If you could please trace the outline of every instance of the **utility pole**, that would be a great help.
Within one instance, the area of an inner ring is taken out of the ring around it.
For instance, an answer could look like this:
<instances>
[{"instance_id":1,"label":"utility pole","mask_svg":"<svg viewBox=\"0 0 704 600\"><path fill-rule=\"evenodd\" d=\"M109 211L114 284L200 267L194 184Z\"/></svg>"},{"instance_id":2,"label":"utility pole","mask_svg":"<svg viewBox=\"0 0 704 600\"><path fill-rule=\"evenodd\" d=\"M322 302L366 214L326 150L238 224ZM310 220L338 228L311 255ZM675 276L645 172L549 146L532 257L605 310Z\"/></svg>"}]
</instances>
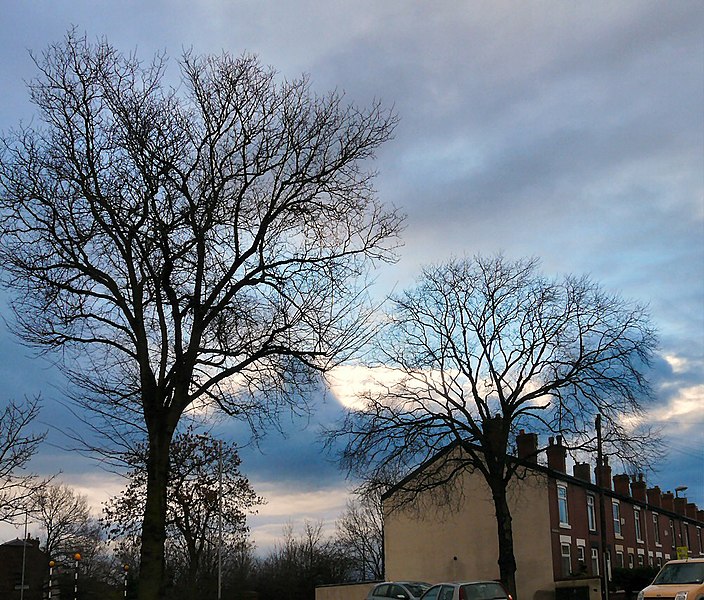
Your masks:
<instances>
[{"instance_id":1,"label":"utility pole","mask_svg":"<svg viewBox=\"0 0 704 600\"><path fill-rule=\"evenodd\" d=\"M596 481L599 491L600 534L600 538L602 571L601 576L602 600L609 600L608 577L608 565L607 544L605 503L603 475L603 457L602 442L601 417L599 413L596 417L595 424L597 440L597 470Z\"/></svg>"}]
</instances>

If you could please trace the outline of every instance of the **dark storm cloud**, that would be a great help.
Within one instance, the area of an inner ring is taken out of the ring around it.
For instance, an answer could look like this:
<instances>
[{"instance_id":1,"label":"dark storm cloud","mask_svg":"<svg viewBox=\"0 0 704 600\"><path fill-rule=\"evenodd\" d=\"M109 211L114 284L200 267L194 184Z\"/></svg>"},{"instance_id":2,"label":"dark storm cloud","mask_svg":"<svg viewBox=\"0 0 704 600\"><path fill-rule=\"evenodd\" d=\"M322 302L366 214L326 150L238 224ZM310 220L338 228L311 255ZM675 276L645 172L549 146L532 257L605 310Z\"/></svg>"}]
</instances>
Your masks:
<instances>
[{"instance_id":1,"label":"dark storm cloud","mask_svg":"<svg viewBox=\"0 0 704 600\"><path fill-rule=\"evenodd\" d=\"M375 164L379 196L409 214L404 248L398 265L379 270L379 295L410 283L422 264L465 253L504 251L508 256L541 256L546 273L588 273L608 287L650 305L654 322L661 329L662 349L652 376L673 450L660 475L690 486L689 495L704 506L704 485L691 452L679 452L676 412L701 399L704 388L704 80L704 5L700 2L462 2L298 0L286 3L259 0L122 2L97 4L81 0L70 3L24 2L6 10L0 26L0 130L32 116L22 81L35 75L25 49L39 51L62 36L72 23L92 37L103 36L125 52L137 48L142 59L163 48L174 58L191 45L196 52L253 51L290 79L308 71L316 91L344 90L349 100L365 104L378 97L401 117L394 139L382 148ZM281 483L281 489L313 490L316 486L344 485L337 469L322 456L314 435L317 419L331 420L340 409L333 399L320 406L309 426L305 418L286 423L286 438L272 432L257 452L246 448L243 467L251 477ZM4 332L0 338L6 380L21 394L24 375L38 389L46 369L27 360ZM224 430L236 442L246 433L233 424ZM704 434L690 433L701 458Z\"/></svg>"}]
</instances>

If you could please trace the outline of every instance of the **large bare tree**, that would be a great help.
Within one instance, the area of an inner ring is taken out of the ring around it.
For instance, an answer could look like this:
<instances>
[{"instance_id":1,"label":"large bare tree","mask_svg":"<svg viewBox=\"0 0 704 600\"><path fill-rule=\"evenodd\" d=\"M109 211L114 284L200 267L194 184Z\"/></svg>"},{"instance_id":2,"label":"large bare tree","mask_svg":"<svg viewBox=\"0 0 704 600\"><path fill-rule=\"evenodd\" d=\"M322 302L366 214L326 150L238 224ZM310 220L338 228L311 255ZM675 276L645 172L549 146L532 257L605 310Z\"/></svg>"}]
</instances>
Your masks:
<instances>
[{"instance_id":1,"label":"large bare tree","mask_svg":"<svg viewBox=\"0 0 704 600\"><path fill-rule=\"evenodd\" d=\"M512 521L506 489L521 467L511 458L512 437L521 429L562 435L573 450L592 448L594 416L600 414L607 437L605 444L607 451L625 460L648 460L654 441L651 433L634 425L651 393L646 375L657 340L645 308L608 293L587 277L548 278L541 274L537 259L511 261L501 256L454 260L424 270L416 286L395 298L385 334L380 338L378 364L380 374L373 388L364 394L365 407L351 412L340 430L349 436L341 458L346 468L368 480L367 486L388 486L390 473L402 476L392 501L413 501L425 490L451 490L462 472L480 472L490 489L496 514L500 577L516 598ZM407 479L402 477L422 462L426 467ZM453 445L461 452L442 451Z\"/></svg>"},{"instance_id":2,"label":"large bare tree","mask_svg":"<svg viewBox=\"0 0 704 600\"><path fill-rule=\"evenodd\" d=\"M252 56L195 56L187 52L180 61L181 84L175 89L165 83L166 60L159 55L146 65L102 42L91 43L74 31L35 59L40 75L28 85L39 116L36 124L5 135L0 162L1 253L7 285L12 289L19 333L32 345L62 352L85 406L110 420L102 428L114 443L132 444L129 427L140 426L148 444L146 502L142 533L139 599L163 597L164 545L170 441L185 412L204 404L250 421L255 428L276 416L280 407L298 405L319 374L350 355L367 333L366 275L375 260L392 260L402 219L394 210L386 210L375 196L368 164L376 148L390 137L396 118L377 103L366 109L347 104L339 93L314 94L306 77L279 83L277 74Z\"/></svg>"}]
</instances>

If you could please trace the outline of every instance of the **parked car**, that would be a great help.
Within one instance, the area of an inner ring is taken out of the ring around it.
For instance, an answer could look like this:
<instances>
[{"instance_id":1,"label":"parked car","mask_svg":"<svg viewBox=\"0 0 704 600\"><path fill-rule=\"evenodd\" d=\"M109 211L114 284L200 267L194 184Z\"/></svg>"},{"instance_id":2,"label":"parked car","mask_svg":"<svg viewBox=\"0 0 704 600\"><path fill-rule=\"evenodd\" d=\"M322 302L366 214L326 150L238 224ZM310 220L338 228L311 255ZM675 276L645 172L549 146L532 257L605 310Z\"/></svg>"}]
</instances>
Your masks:
<instances>
[{"instance_id":1,"label":"parked car","mask_svg":"<svg viewBox=\"0 0 704 600\"><path fill-rule=\"evenodd\" d=\"M637 600L647 600L655 598L666 598L670 600L704 600L704 558L689 559L668 561L657 574L651 585L639 592Z\"/></svg>"},{"instance_id":2,"label":"parked car","mask_svg":"<svg viewBox=\"0 0 704 600\"><path fill-rule=\"evenodd\" d=\"M386 582L375 585L367 596L367 600L387 600L391 599L398 600L419 600L425 590L429 589L431 584L424 582L402 581L400 582Z\"/></svg>"},{"instance_id":3,"label":"parked car","mask_svg":"<svg viewBox=\"0 0 704 600\"><path fill-rule=\"evenodd\" d=\"M492 581L474 581L470 582L446 583L438 584L431 587L422 595L421 600L512 600L512 597L500 582Z\"/></svg>"}]
</instances>

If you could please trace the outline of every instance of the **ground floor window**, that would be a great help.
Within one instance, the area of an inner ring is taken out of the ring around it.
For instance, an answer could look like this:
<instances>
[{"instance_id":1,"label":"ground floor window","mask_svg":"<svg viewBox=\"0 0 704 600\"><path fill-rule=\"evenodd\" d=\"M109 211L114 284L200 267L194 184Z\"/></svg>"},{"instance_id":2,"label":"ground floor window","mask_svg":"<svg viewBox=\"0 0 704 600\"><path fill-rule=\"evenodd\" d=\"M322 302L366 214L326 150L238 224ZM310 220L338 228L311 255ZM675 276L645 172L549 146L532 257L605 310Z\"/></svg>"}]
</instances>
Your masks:
<instances>
[{"instance_id":1,"label":"ground floor window","mask_svg":"<svg viewBox=\"0 0 704 600\"><path fill-rule=\"evenodd\" d=\"M599 552L598 548L591 548L592 574L598 576L600 573L599 562L600 564L599 556Z\"/></svg>"},{"instance_id":2,"label":"ground floor window","mask_svg":"<svg viewBox=\"0 0 704 600\"><path fill-rule=\"evenodd\" d=\"M571 548L569 544L562 543L561 546L561 573L563 577L567 577L571 575L572 570L571 565Z\"/></svg>"}]
</instances>

